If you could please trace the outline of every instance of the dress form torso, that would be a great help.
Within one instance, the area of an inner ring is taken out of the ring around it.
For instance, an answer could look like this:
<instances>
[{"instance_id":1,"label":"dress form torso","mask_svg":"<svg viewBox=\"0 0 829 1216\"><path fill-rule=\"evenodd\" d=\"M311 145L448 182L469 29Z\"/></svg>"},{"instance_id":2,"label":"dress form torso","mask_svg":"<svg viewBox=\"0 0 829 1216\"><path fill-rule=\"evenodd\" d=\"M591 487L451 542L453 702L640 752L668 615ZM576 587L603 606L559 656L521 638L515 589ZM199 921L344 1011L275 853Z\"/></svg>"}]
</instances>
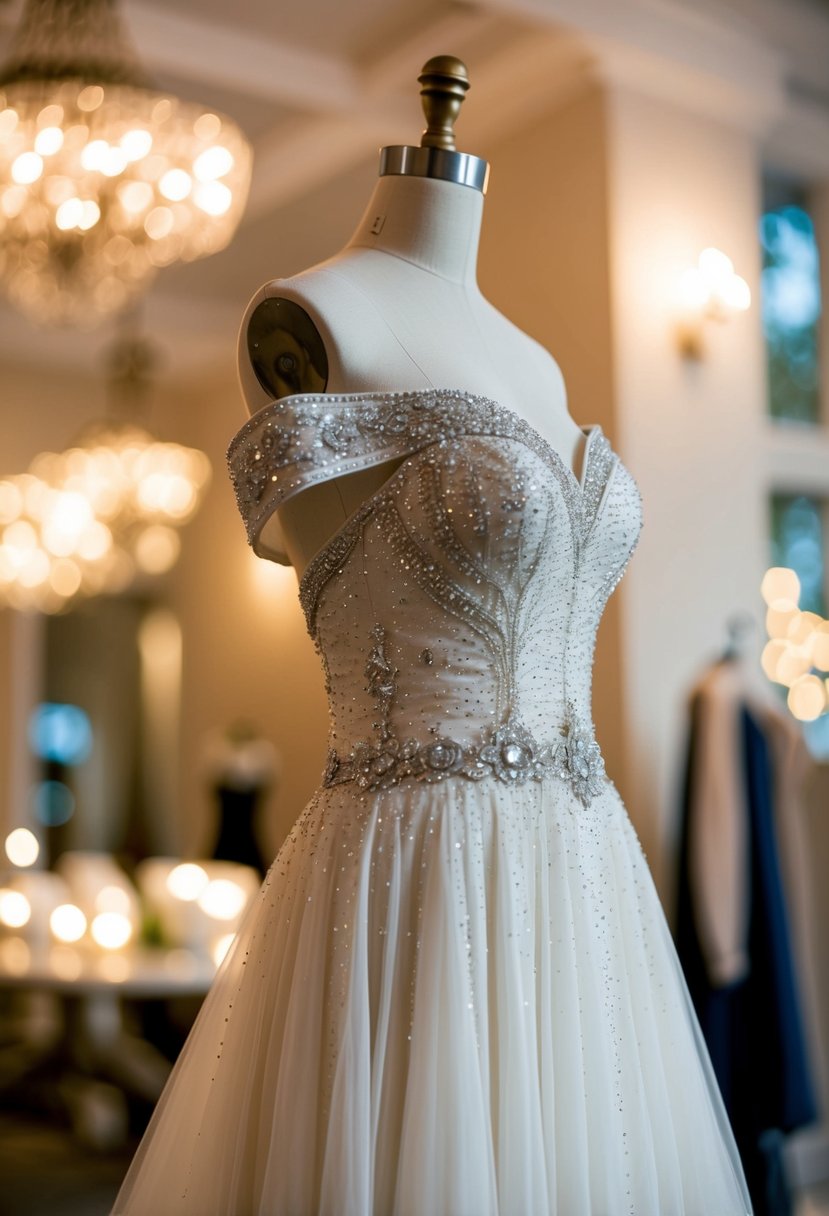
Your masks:
<instances>
[{"instance_id":1,"label":"dress form torso","mask_svg":"<svg viewBox=\"0 0 829 1216\"><path fill-rule=\"evenodd\" d=\"M247 328L252 313L265 298L278 297L294 301L307 311L323 338L329 361L328 393L457 388L490 397L525 419L547 440L576 475L580 473L585 434L568 415L563 377L553 358L484 299L476 283L476 259L483 205L483 194L464 185L421 177L381 176L359 226L347 246L333 258L294 277L267 283L253 298L243 321L239 349L239 378L250 414L272 399L256 378L248 353ZM398 461L323 482L283 505L279 514L285 549L299 574L351 514L390 477Z\"/></svg>"}]
</instances>

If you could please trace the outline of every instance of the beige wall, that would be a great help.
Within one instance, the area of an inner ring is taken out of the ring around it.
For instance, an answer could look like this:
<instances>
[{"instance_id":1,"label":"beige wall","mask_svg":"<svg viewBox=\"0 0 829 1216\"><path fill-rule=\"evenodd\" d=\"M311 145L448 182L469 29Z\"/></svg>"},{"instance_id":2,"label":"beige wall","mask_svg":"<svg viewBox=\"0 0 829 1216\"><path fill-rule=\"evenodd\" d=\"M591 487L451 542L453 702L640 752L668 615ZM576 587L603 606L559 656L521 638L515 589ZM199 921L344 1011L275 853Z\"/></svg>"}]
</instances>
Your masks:
<instances>
[{"instance_id":1,"label":"beige wall","mask_svg":"<svg viewBox=\"0 0 829 1216\"><path fill-rule=\"evenodd\" d=\"M620 448L638 480L644 500L645 524L639 549L624 582L623 647L627 662L624 700L627 723L626 788L639 817L638 826L664 892L670 886L665 868L675 824L677 773L684 729L683 700L700 666L724 649L727 619L734 611L749 610L763 623L759 585L768 557L760 440L765 411L765 385L759 306L759 160L749 135L619 91L609 97L611 212L611 292L614 333L617 431ZM756 306L730 324L705 330L706 356L697 364L681 359L673 339L676 282L709 244L726 251L750 285Z\"/></svg>"}]
</instances>

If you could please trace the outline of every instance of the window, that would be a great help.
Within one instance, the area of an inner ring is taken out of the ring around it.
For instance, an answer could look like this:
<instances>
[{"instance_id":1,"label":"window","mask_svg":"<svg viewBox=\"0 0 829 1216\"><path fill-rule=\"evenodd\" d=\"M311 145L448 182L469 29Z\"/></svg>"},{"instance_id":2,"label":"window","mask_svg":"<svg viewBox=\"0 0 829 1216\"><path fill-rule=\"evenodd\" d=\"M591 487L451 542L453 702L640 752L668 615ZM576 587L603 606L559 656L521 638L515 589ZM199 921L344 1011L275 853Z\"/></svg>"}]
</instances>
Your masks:
<instances>
[{"instance_id":1,"label":"window","mask_svg":"<svg viewBox=\"0 0 829 1216\"><path fill-rule=\"evenodd\" d=\"M809 211L807 191L801 186L781 178L767 177L764 186L763 212L760 223L760 236L763 259L762 284L762 315L766 344L769 392L768 407L771 418L780 421L814 425L820 421L820 393L818 332L821 304L819 255L814 223Z\"/></svg>"},{"instance_id":2,"label":"window","mask_svg":"<svg viewBox=\"0 0 829 1216\"><path fill-rule=\"evenodd\" d=\"M827 397L821 364L821 288L819 248L825 235L825 211L815 206L818 196L810 184L771 172L764 177L759 234L762 256L761 302L767 366L767 412L771 425L768 432L771 473L769 500L769 564L794 569L800 582L799 608L829 618L829 425L829 418L821 406ZM814 720L802 722L804 737L815 758L829 762L829 707ZM774 685L784 698L789 689L778 684ZM822 678L822 667L811 674Z\"/></svg>"},{"instance_id":3,"label":"window","mask_svg":"<svg viewBox=\"0 0 829 1216\"><path fill-rule=\"evenodd\" d=\"M771 500L771 565L789 567L797 573L801 586L800 609L827 616L825 577L826 540L823 527L824 504L818 499L804 495L774 494Z\"/></svg>"}]
</instances>

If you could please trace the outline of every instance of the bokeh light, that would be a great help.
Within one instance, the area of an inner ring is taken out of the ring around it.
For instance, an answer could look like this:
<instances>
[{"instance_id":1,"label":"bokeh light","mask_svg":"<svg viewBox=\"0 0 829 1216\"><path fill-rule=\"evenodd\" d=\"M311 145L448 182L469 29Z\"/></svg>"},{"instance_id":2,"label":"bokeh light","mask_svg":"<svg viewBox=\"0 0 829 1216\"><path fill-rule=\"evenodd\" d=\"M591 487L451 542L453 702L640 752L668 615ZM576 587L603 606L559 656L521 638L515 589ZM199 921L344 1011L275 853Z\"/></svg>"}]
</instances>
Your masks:
<instances>
[{"instance_id":1,"label":"bokeh light","mask_svg":"<svg viewBox=\"0 0 829 1216\"><path fill-rule=\"evenodd\" d=\"M22 827L13 830L6 836L5 847L6 856L13 866L24 868L30 867L37 861L40 850L39 842L34 834L28 829Z\"/></svg>"},{"instance_id":2,"label":"bokeh light","mask_svg":"<svg viewBox=\"0 0 829 1216\"><path fill-rule=\"evenodd\" d=\"M52 933L57 940L66 943L73 943L79 941L85 934L87 927L87 920L82 910L74 904L61 904L52 911L49 922Z\"/></svg>"},{"instance_id":3,"label":"bokeh light","mask_svg":"<svg viewBox=\"0 0 829 1216\"><path fill-rule=\"evenodd\" d=\"M207 887L209 880L207 873L202 867L194 863L181 863L173 868L169 874L166 881L167 888L174 897L186 902L195 901Z\"/></svg>"}]
</instances>

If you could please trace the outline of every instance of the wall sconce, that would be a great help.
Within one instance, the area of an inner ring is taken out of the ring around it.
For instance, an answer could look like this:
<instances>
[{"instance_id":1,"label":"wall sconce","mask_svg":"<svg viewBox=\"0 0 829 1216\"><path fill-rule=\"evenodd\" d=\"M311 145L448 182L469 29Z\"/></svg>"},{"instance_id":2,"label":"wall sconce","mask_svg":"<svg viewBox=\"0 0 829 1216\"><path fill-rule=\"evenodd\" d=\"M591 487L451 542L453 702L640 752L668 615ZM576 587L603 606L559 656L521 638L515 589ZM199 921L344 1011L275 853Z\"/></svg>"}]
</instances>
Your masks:
<instances>
[{"instance_id":1,"label":"wall sconce","mask_svg":"<svg viewBox=\"0 0 829 1216\"><path fill-rule=\"evenodd\" d=\"M751 294L747 281L735 273L731 259L718 249L709 246L699 256L697 265L685 271L678 283L679 317L677 328L677 340L681 354L688 359L701 359L704 353L703 332L706 320L724 321L750 308Z\"/></svg>"}]
</instances>

